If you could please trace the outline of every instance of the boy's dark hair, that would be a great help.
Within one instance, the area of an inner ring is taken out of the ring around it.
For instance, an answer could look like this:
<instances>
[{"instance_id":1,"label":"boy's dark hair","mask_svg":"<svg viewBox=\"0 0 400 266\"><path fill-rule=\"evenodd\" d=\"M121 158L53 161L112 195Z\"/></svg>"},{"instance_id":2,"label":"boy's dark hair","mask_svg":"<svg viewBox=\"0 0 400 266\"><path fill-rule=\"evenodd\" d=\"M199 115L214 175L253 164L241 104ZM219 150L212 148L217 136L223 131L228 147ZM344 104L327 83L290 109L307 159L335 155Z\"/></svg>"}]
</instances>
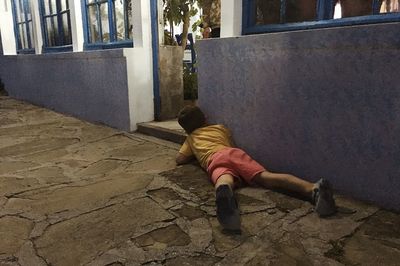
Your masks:
<instances>
[{"instance_id":1,"label":"boy's dark hair","mask_svg":"<svg viewBox=\"0 0 400 266\"><path fill-rule=\"evenodd\" d=\"M179 112L178 117L178 122L185 131L189 134L191 133L198 128L199 128L205 125L205 116L204 114L199 107L195 106L186 106Z\"/></svg>"}]
</instances>

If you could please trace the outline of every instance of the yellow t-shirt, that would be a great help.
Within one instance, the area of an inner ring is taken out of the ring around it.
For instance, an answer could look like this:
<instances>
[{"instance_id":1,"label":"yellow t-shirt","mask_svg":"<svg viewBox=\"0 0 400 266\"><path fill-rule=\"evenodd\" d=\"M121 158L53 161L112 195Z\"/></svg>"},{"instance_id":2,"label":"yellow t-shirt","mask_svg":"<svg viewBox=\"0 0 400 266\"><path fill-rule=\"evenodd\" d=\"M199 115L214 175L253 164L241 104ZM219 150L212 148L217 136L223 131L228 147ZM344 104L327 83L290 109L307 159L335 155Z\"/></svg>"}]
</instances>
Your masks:
<instances>
[{"instance_id":1,"label":"yellow t-shirt","mask_svg":"<svg viewBox=\"0 0 400 266\"><path fill-rule=\"evenodd\" d=\"M201 127L192 132L186 139L179 152L186 156L190 156L194 155L204 169L207 169L209 158L216 152L227 147L233 147L230 130L222 125L211 125L209 126Z\"/></svg>"}]
</instances>

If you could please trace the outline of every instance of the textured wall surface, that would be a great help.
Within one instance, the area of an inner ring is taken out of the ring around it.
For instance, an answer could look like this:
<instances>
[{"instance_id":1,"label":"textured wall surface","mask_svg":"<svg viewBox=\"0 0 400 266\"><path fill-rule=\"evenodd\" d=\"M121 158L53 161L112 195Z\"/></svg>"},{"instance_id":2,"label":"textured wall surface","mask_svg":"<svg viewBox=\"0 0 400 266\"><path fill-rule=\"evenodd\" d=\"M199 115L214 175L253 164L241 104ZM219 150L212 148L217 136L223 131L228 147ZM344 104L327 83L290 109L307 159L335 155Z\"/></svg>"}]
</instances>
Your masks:
<instances>
[{"instance_id":1,"label":"textured wall surface","mask_svg":"<svg viewBox=\"0 0 400 266\"><path fill-rule=\"evenodd\" d=\"M212 122L223 123L232 129L236 143L272 171L290 172L313 181L322 176L330 180L338 191L356 198L374 202L386 207L400 210L400 53L400 23L363 26L268 34L222 39L198 41L199 67L199 103Z\"/></svg>"},{"instance_id":2,"label":"textured wall surface","mask_svg":"<svg viewBox=\"0 0 400 266\"><path fill-rule=\"evenodd\" d=\"M126 59L123 55L123 49L75 53L64 53L54 54L6 56L0 57L0 74L6 89L11 97L23 100L93 122L103 123L119 129L129 130L130 126Z\"/></svg>"},{"instance_id":3,"label":"textured wall surface","mask_svg":"<svg viewBox=\"0 0 400 266\"><path fill-rule=\"evenodd\" d=\"M183 54L181 46L160 46L159 51L159 68L160 88L161 106L161 110L160 119L163 120L169 119L176 118L178 113L183 106L184 99L183 90L183 75L182 77L183 69L182 62Z\"/></svg>"}]
</instances>

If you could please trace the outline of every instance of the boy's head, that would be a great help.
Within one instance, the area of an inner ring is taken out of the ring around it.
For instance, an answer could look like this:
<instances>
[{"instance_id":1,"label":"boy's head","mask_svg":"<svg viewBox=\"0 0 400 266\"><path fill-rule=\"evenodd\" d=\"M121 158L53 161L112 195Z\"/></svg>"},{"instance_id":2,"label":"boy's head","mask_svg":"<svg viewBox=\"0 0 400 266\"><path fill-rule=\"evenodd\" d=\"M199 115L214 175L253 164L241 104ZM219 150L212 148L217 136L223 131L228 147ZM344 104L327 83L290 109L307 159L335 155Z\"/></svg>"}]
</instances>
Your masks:
<instances>
[{"instance_id":1,"label":"boy's head","mask_svg":"<svg viewBox=\"0 0 400 266\"><path fill-rule=\"evenodd\" d=\"M198 128L199 128L205 125L206 121L205 120L205 116L204 114L199 107L195 106L186 106L179 112L178 117L178 122L185 131L189 134L191 133Z\"/></svg>"}]
</instances>

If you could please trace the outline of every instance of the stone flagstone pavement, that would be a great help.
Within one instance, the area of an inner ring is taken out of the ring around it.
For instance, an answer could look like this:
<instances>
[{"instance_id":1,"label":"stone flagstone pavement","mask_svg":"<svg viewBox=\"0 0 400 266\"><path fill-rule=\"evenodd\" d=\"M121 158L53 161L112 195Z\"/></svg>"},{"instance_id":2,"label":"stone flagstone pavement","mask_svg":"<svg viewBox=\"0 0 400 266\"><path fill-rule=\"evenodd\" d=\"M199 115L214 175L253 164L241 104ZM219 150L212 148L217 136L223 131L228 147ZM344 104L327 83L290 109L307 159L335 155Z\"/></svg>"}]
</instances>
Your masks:
<instances>
[{"instance_id":1,"label":"stone flagstone pavement","mask_svg":"<svg viewBox=\"0 0 400 266\"><path fill-rule=\"evenodd\" d=\"M130 134L106 127L85 122L3 96L0 99L0 265L223 265L400 265L400 215L341 196L335 197L341 211L332 218L320 219L314 214L309 203L289 196L257 188L244 188L237 191L242 217L242 234L228 234L222 231L215 217L214 194L205 174L197 165L175 166L174 157L180 146L139 134Z\"/></svg>"}]
</instances>

